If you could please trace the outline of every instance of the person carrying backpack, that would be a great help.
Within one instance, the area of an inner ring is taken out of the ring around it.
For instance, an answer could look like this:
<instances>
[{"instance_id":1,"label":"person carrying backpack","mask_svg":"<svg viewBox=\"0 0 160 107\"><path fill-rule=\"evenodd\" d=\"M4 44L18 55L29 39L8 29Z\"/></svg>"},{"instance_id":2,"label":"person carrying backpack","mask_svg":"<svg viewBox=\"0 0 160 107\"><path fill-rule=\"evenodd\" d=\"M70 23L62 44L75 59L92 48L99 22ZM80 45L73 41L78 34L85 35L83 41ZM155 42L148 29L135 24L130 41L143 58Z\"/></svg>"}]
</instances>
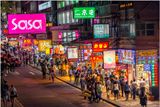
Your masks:
<instances>
[{"instance_id":1,"label":"person carrying backpack","mask_svg":"<svg viewBox=\"0 0 160 107\"><path fill-rule=\"evenodd\" d=\"M12 85L11 84L10 95L11 103L11 107L14 107L14 101L17 96L17 92L16 88Z\"/></svg>"}]
</instances>

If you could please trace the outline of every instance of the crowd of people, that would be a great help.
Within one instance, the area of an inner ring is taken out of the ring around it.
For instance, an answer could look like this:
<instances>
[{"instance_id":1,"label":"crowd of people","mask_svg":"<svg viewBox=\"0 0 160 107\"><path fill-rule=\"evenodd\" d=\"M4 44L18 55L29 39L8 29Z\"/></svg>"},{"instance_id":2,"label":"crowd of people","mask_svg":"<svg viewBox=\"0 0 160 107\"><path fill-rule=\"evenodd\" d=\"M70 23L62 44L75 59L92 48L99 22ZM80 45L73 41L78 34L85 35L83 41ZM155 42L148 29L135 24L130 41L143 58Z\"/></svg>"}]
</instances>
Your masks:
<instances>
[{"instance_id":1,"label":"crowd of people","mask_svg":"<svg viewBox=\"0 0 160 107\"><path fill-rule=\"evenodd\" d=\"M112 73L109 75L106 73L105 72L100 65L94 70L93 69L92 71L91 66L86 66L70 67L69 73L70 81L71 83L72 79L72 76L74 76L74 84L77 85L81 84L80 85L83 93L85 89L86 90L90 92L89 100L91 101L95 101L99 102L100 99L102 94L102 87L105 87L106 89L107 98L110 99L111 96L114 96L114 100L120 99L121 97L125 97L126 102L128 99L129 101L129 95L134 101L136 98L136 96L139 96L140 100L140 102L142 105L146 105L147 104L146 85L145 79L142 76L140 81L136 81L136 79L135 79L129 83L128 81L123 78L119 78L117 77Z\"/></svg>"},{"instance_id":2,"label":"crowd of people","mask_svg":"<svg viewBox=\"0 0 160 107\"><path fill-rule=\"evenodd\" d=\"M6 44L2 44L1 47L1 96L4 107L7 107L8 106L8 102L12 103L11 104L11 107L14 107L15 98L19 95L17 95L17 91L16 88L12 85L14 84L9 85L7 81L5 79L5 75L6 77L8 73L11 72L15 72L15 68L21 65L20 58L19 60L18 50L19 52L18 48L9 46L7 43Z\"/></svg>"},{"instance_id":3,"label":"crowd of people","mask_svg":"<svg viewBox=\"0 0 160 107\"><path fill-rule=\"evenodd\" d=\"M99 102L101 98L102 94L102 87L106 87L106 93L108 100L112 96L114 96L114 100L120 99L121 97L125 97L126 102L128 100L130 95L135 101L137 94L140 98L140 102L143 106L147 104L147 100L145 84L145 80L143 77L139 82L134 79L134 80L130 82L130 83L123 78L120 78L116 77L112 72L110 75L106 74L105 70L103 70L100 64L96 69L92 69L91 65L82 65L74 66L70 64L69 70L68 73L70 78L70 82L72 82L72 77L74 77L74 84L76 85L80 85L82 90L82 94L86 97L86 92L89 93L87 97L88 97L89 101L92 102L94 101ZM32 62L35 66L39 66L41 67L42 75L42 79L46 79L46 76L49 75L49 79L53 79L52 80L54 84L55 73L58 71L61 75L62 73L62 69L60 69L58 63L55 63L52 58L45 56L39 56L28 51L17 47L13 47L11 48L6 44L2 46L1 51L2 49L1 56L1 66L2 70L1 73L2 77L6 75L9 72L13 72L15 71L15 67L20 66L25 66L28 64L32 64ZM7 93L8 88L6 88L6 83L4 79L3 82L2 88L6 91L3 93ZM68 63L66 62L68 61L64 60L63 64ZM4 96L3 94L3 99L8 97Z\"/></svg>"}]
</instances>

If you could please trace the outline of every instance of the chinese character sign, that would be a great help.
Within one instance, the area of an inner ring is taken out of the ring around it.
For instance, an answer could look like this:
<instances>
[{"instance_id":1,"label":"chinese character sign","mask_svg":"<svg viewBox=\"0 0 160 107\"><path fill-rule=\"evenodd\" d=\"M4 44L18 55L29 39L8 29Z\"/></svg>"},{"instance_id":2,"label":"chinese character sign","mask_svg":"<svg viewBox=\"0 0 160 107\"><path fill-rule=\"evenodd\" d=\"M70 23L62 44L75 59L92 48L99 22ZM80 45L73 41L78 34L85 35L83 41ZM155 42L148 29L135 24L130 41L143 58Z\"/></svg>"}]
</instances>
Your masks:
<instances>
[{"instance_id":1,"label":"chinese character sign","mask_svg":"<svg viewBox=\"0 0 160 107\"><path fill-rule=\"evenodd\" d=\"M95 42L97 43L93 43L93 51L96 52L100 52L104 50L109 48L109 43L107 42Z\"/></svg>"},{"instance_id":2,"label":"chinese character sign","mask_svg":"<svg viewBox=\"0 0 160 107\"><path fill-rule=\"evenodd\" d=\"M32 39L24 39L23 42L23 47L31 46L32 44Z\"/></svg>"},{"instance_id":3,"label":"chinese character sign","mask_svg":"<svg viewBox=\"0 0 160 107\"><path fill-rule=\"evenodd\" d=\"M94 38L109 38L109 24L95 24L94 27Z\"/></svg>"},{"instance_id":4,"label":"chinese character sign","mask_svg":"<svg viewBox=\"0 0 160 107\"><path fill-rule=\"evenodd\" d=\"M46 49L53 47L51 45L51 40L39 40L38 48L40 52L46 52Z\"/></svg>"},{"instance_id":5,"label":"chinese character sign","mask_svg":"<svg viewBox=\"0 0 160 107\"><path fill-rule=\"evenodd\" d=\"M95 7L77 7L73 9L73 15L75 16L72 16L76 19L90 18L95 18Z\"/></svg>"},{"instance_id":6,"label":"chinese character sign","mask_svg":"<svg viewBox=\"0 0 160 107\"><path fill-rule=\"evenodd\" d=\"M46 18L45 14L9 14L8 17L8 24L9 34L25 34L30 33L34 34L39 33L46 33Z\"/></svg>"},{"instance_id":7,"label":"chinese character sign","mask_svg":"<svg viewBox=\"0 0 160 107\"><path fill-rule=\"evenodd\" d=\"M111 68L115 68L116 66L116 57L115 59L116 55L116 54L115 50L111 50L113 51L104 51L104 68L106 69Z\"/></svg>"},{"instance_id":8,"label":"chinese character sign","mask_svg":"<svg viewBox=\"0 0 160 107\"><path fill-rule=\"evenodd\" d=\"M68 50L68 59L78 59L78 48L76 47L69 47Z\"/></svg>"}]
</instances>

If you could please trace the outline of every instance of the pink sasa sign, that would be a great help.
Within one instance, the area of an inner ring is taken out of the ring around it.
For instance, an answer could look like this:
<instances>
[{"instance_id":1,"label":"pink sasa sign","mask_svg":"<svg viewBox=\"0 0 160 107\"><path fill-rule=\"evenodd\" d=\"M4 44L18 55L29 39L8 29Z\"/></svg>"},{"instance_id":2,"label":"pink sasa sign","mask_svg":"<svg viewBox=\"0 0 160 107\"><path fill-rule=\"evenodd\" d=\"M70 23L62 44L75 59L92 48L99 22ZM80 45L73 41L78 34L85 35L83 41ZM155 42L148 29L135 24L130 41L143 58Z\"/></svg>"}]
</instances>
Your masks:
<instances>
[{"instance_id":1,"label":"pink sasa sign","mask_svg":"<svg viewBox=\"0 0 160 107\"><path fill-rule=\"evenodd\" d=\"M28 34L28 33L32 34L39 33L46 33L46 15L44 14L9 14L8 17L8 26L9 34Z\"/></svg>"}]
</instances>

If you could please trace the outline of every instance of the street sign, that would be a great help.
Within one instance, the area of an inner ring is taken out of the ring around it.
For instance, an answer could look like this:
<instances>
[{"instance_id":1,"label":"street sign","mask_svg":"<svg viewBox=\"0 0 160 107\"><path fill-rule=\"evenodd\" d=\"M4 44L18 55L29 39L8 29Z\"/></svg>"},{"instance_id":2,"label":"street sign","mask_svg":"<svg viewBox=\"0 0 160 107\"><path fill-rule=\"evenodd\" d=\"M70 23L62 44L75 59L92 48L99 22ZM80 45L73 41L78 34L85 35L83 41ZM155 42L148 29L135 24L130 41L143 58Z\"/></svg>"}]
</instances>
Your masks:
<instances>
[{"instance_id":1,"label":"street sign","mask_svg":"<svg viewBox=\"0 0 160 107\"><path fill-rule=\"evenodd\" d=\"M77 7L73 9L73 18L76 19L82 19L87 18L85 19L90 18L88 19L92 18L95 18L95 7Z\"/></svg>"}]
</instances>

